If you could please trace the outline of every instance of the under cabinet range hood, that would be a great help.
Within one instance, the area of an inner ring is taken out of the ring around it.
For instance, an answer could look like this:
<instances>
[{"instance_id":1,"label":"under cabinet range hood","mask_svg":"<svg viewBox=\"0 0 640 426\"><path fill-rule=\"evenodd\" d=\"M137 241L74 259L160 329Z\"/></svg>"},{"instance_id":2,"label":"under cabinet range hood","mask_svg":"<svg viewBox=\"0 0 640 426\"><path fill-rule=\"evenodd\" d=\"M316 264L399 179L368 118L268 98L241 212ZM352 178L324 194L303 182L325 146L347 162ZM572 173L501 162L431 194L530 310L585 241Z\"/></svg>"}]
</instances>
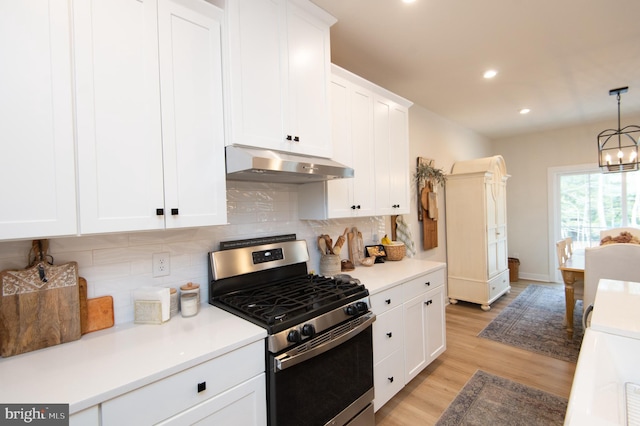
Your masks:
<instances>
[{"instance_id":1,"label":"under cabinet range hood","mask_svg":"<svg viewBox=\"0 0 640 426\"><path fill-rule=\"evenodd\" d=\"M306 183L353 177L355 173L353 169L331 160L323 158L298 155L263 149L234 146L226 146L226 164L227 180L257 181L279 183Z\"/></svg>"}]
</instances>

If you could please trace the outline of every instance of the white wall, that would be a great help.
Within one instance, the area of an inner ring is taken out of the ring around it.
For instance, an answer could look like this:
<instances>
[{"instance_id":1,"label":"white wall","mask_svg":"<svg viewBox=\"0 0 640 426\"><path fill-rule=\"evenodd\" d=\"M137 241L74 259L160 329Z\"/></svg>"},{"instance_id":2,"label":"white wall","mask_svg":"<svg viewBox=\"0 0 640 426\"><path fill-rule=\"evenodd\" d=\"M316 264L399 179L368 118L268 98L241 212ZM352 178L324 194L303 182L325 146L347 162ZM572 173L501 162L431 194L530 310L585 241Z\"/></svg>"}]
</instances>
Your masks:
<instances>
[{"instance_id":1,"label":"white wall","mask_svg":"<svg viewBox=\"0 0 640 426\"><path fill-rule=\"evenodd\" d=\"M142 286L178 287L189 282L200 284L202 301L206 303L208 299L208 252L218 249L221 241L294 233L300 238L307 240L311 259L307 266L311 270L318 270L320 254L316 247L316 236L325 233L331 235L334 242L347 226L357 226L368 245L384 231L384 218L379 217L325 221L299 221L297 210L297 185L238 182L229 182L227 192L228 225L178 230L112 234L51 239L49 252L54 258L55 265L70 261L78 262L80 276L87 278L89 298L107 295L113 296L116 324L133 321L133 309L132 290ZM0 270L24 268L28 263L31 240L0 242ZM170 276L156 278L152 276L152 253L170 252Z\"/></svg>"},{"instance_id":2,"label":"white wall","mask_svg":"<svg viewBox=\"0 0 640 426\"><path fill-rule=\"evenodd\" d=\"M549 240L549 216L547 172L550 167L586 164L597 164L597 134L608 128L617 128L617 118L610 121L527 134L492 141L493 154L501 154L505 159L507 171L511 176L507 184L507 211L509 256L520 258L519 274L521 278L545 281L554 281L549 275L550 268L555 268L550 263L556 256L550 256L550 250L555 250L554 241ZM623 117L622 126L633 123L640 123L640 117Z\"/></svg>"},{"instance_id":3,"label":"white wall","mask_svg":"<svg viewBox=\"0 0 640 426\"><path fill-rule=\"evenodd\" d=\"M423 157L435 160L435 166L449 173L453 164L457 161L485 157L491 155L491 144L487 139L469 130L418 105L413 105L410 110L410 127L409 131L410 145L410 171L415 170L417 157ZM422 222L419 222L417 214L418 208L417 189L412 177L412 199L411 210L408 220L418 252L418 257L438 261L446 262L446 223L445 218L446 210L444 192L443 188L438 188L439 221L438 226L438 247L426 251L422 250Z\"/></svg>"}]
</instances>

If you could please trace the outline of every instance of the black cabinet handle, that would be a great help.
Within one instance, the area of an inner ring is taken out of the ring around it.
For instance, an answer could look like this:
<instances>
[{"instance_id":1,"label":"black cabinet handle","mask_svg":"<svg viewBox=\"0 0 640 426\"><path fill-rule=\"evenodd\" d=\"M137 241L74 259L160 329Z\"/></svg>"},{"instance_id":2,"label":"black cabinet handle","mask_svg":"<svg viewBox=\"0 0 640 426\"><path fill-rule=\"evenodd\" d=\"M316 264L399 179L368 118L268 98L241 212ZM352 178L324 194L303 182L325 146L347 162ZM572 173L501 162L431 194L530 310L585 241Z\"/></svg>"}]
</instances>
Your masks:
<instances>
[{"instance_id":1,"label":"black cabinet handle","mask_svg":"<svg viewBox=\"0 0 640 426\"><path fill-rule=\"evenodd\" d=\"M171 211L171 215L178 215L179 213L179 209L177 208L172 208Z\"/></svg>"},{"instance_id":2,"label":"black cabinet handle","mask_svg":"<svg viewBox=\"0 0 640 426\"><path fill-rule=\"evenodd\" d=\"M301 139L297 136L296 135L293 139L294 142L299 142L300 140Z\"/></svg>"},{"instance_id":3,"label":"black cabinet handle","mask_svg":"<svg viewBox=\"0 0 640 426\"><path fill-rule=\"evenodd\" d=\"M163 208L159 208L157 209L156 210L156 215L160 216L164 215L164 210Z\"/></svg>"},{"instance_id":4,"label":"black cabinet handle","mask_svg":"<svg viewBox=\"0 0 640 426\"><path fill-rule=\"evenodd\" d=\"M400 205L399 204L396 204L392 205L392 208L400 208Z\"/></svg>"},{"instance_id":5,"label":"black cabinet handle","mask_svg":"<svg viewBox=\"0 0 640 426\"><path fill-rule=\"evenodd\" d=\"M286 138L286 140L290 141L292 140L292 136L291 135L287 135Z\"/></svg>"},{"instance_id":6,"label":"black cabinet handle","mask_svg":"<svg viewBox=\"0 0 640 426\"><path fill-rule=\"evenodd\" d=\"M426 286L430 286L430 281L426 282L425 283Z\"/></svg>"},{"instance_id":7,"label":"black cabinet handle","mask_svg":"<svg viewBox=\"0 0 640 426\"><path fill-rule=\"evenodd\" d=\"M393 375L392 377L389 377L388 379L390 383L393 383L394 379Z\"/></svg>"},{"instance_id":8,"label":"black cabinet handle","mask_svg":"<svg viewBox=\"0 0 640 426\"><path fill-rule=\"evenodd\" d=\"M206 381L197 384L198 393L202 392L202 391L206 390Z\"/></svg>"},{"instance_id":9,"label":"black cabinet handle","mask_svg":"<svg viewBox=\"0 0 640 426\"><path fill-rule=\"evenodd\" d=\"M391 304L391 299L386 299L385 302L387 304Z\"/></svg>"},{"instance_id":10,"label":"black cabinet handle","mask_svg":"<svg viewBox=\"0 0 640 426\"><path fill-rule=\"evenodd\" d=\"M352 205L350 208L353 210L357 209L361 209L361 206L359 205Z\"/></svg>"},{"instance_id":11,"label":"black cabinet handle","mask_svg":"<svg viewBox=\"0 0 640 426\"><path fill-rule=\"evenodd\" d=\"M434 302L431 300L429 300L425 302L425 306L426 304L427 306L432 304Z\"/></svg>"},{"instance_id":12,"label":"black cabinet handle","mask_svg":"<svg viewBox=\"0 0 640 426\"><path fill-rule=\"evenodd\" d=\"M389 338L393 337L392 336L392 332L387 332L389 333L386 333Z\"/></svg>"}]
</instances>

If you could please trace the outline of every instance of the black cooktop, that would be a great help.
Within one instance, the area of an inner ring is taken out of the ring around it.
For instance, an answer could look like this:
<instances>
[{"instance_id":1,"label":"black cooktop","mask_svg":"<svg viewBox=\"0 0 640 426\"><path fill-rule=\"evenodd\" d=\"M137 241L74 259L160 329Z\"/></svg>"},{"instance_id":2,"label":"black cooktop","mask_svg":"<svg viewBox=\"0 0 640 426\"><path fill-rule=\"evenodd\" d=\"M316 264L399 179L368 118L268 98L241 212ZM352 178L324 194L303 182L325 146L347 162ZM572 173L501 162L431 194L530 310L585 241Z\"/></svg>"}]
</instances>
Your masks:
<instances>
[{"instance_id":1,"label":"black cooktop","mask_svg":"<svg viewBox=\"0 0 640 426\"><path fill-rule=\"evenodd\" d=\"M330 311L368 296L368 290L356 280L348 276L339 276L331 278L315 275L304 275L261 287L235 291L219 296L213 300L213 304L240 316L266 328L272 334Z\"/></svg>"}]
</instances>

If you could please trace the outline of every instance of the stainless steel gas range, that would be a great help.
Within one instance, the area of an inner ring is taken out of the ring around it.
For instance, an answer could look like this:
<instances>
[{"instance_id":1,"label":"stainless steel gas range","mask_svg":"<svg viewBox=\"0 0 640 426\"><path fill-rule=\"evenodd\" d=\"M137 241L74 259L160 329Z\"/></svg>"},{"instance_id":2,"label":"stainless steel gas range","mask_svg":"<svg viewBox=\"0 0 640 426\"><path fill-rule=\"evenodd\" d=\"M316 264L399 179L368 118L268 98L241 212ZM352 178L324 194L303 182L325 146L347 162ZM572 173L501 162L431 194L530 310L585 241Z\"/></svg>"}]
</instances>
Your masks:
<instances>
[{"instance_id":1,"label":"stainless steel gas range","mask_svg":"<svg viewBox=\"0 0 640 426\"><path fill-rule=\"evenodd\" d=\"M326 277L309 274L306 263L309 259L306 241L298 239L293 235L289 235L221 243L221 250L210 253L210 303L265 328L268 333L265 358L266 362L268 424L272 426L327 425L374 425L372 326L376 316L371 312L368 290L357 280L345 275Z\"/></svg>"}]
</instances>

